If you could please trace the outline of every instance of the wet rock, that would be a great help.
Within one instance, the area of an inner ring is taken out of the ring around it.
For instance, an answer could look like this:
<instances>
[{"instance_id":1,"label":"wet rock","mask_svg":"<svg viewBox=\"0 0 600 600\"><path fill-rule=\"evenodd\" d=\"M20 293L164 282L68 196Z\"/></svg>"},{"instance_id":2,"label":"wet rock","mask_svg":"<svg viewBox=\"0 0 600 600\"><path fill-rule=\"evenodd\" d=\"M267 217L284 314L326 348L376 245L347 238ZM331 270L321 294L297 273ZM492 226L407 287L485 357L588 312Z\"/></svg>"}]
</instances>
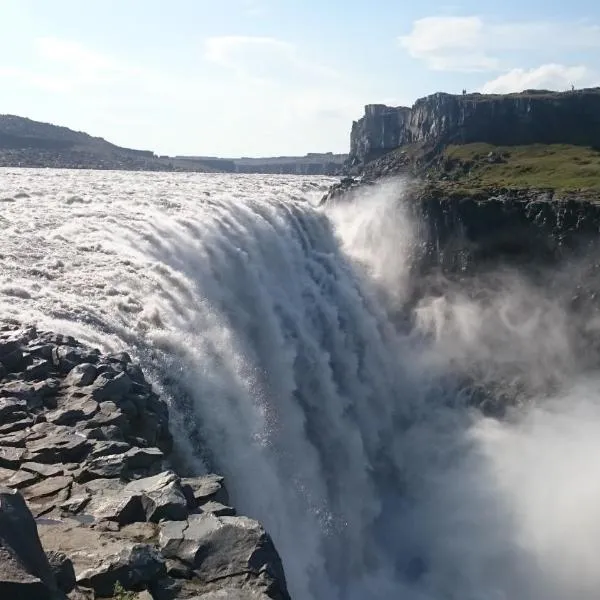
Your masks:
<instances>
[{"instance_id":1,"label":"wet rock","mask_svg":"<svg viewBox=\"0 0 600 600\"><path fill-rule=\"evenodd\" d=\"M63 552L51 551L47 553L48 561L56 582L57 588L68 595L76 586L76 577L74 567L72 562Z\"/></svg>"},{"instance_id":2,"label":"wet rock","mask_svg":"<svg viewBox=\"0 0 600 600\"><path fill-rule=\"evenodd\" d=\"M33 517L21 495L17 492L0 489L0 598L24 600L56 600L58 591L50 565L42 548Z\"/></svg>"}]
</instances>

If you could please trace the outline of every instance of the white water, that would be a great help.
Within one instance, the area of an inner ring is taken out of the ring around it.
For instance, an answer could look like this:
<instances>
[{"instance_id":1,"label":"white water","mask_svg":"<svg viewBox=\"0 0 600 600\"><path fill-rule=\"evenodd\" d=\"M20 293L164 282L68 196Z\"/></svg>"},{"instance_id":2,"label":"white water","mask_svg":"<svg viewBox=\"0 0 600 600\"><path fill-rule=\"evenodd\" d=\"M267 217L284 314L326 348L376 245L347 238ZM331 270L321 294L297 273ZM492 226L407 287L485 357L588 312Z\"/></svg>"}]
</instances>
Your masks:
<instances>
[{"instance_id":1,"label":"white water","mask_svg":"<svg viewBox=\"0 0 600 600\"><path fill-rule=\"evenodd\" d=\"M404 300L414 227L392 201L398 189L380 189L362 203L322 213L310 204L322 194L329 180L315 178L18 170L0 170L0 315L74 335L104 349L133 351L170 402L178 449L193 469L213 468L225 474L235 507L263 521L281 553L294 600L358 600L401 597L411 600L586 600L598 597L600 536L600 381L578 377L577 361L567 339L568 317L551 297L514 277L505 279L492 303L475 302L455 290L442 297L424 298L418 307L415 332L398 332L386 316ZM560 392L498 423L465 408L453 376L457 369L470 372L485 382L504 376L525 378L534 388L551 375L561 383Z\"/></svg>"}]
</instances>

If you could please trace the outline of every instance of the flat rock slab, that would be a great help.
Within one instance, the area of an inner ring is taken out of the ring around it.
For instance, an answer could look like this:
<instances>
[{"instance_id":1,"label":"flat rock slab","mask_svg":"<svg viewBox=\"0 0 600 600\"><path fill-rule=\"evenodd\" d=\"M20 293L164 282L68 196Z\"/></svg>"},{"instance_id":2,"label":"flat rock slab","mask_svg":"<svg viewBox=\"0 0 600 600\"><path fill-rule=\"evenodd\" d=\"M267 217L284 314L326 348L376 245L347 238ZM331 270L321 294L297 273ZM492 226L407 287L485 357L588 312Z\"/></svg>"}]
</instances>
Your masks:
<instances>
[{"instance_id":1,"label":"flat rock slab","mask_svg":"<svg viewBox=\"0 0 600 600\"><path fill-rule=\"evenodd\" d=\"M155 531L143 531L134 527L118 533L98 531L72 522L61 522L39 525L40 538L47 551L63 553L71 559L79 586L93 589L98 597L111 597L117 580L127 589L141 587L166 575L165 561L152 544L136 541L135 536L150 537Z\"/></svg>"}]
</instances>

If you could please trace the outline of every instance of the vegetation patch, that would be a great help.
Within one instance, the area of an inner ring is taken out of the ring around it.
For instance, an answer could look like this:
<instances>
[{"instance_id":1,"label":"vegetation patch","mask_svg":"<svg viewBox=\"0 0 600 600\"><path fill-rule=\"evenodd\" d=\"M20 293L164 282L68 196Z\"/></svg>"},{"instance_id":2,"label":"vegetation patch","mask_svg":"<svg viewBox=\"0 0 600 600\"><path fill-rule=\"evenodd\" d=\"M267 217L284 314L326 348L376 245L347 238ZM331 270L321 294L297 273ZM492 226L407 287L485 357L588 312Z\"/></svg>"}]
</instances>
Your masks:
<instances>
[{"instance_id":1,"label":"vegetation patch","mask_svg":"<svg viewBox=\"0 0 600 600\"><path fill-rule=\"evenodd\" d=\"M457 191L492 189L532 189L584 194L600 192L600 149L580 146L557 144L547 145L541 144L517 146L498 146L482 143L463 144L445 147L438 161L428 169L428 179L435 181L447 189Z\"/></svg>"}]
</instances>

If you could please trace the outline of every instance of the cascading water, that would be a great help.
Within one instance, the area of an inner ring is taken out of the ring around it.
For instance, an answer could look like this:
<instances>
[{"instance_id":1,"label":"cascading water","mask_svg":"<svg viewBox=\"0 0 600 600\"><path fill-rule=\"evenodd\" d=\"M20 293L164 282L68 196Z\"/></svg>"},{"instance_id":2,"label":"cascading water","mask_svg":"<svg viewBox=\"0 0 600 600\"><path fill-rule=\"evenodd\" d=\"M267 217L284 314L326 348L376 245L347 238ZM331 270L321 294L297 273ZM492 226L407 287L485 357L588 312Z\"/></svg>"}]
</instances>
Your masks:
<instances>
[{"instance_id":1,"label":"cascading water","mask_svg":"<svg viewBox=\"0 0 600 600\"><path fill-rule=\"evenodd\" d=\"M225 474L235 507L264 522L282 556L292 597L298 600L406 598L412 600L596 598L600 583L594 560L600 545L600 484L597 475L600 424L599 381L579 377L567 336L568 316L543 291L515 278L507 279L492 302L482 303L458 292L420 301L411 331L388 317L403 304L415 228L397 203L399 187L381 188L360 203L318 211L307 199L321 195L327 179L174 174L165 175L14 170L1 172L3 237L0 247L0 315L66 332L108 350L132 349L170 403L179 456L193 471L209 467ZM512 413L504 422L487 419L469 406L459 374L508 387L505 375L538 383L549 371L561 381L560 394Z\"/></svg>"}]
</instances>

